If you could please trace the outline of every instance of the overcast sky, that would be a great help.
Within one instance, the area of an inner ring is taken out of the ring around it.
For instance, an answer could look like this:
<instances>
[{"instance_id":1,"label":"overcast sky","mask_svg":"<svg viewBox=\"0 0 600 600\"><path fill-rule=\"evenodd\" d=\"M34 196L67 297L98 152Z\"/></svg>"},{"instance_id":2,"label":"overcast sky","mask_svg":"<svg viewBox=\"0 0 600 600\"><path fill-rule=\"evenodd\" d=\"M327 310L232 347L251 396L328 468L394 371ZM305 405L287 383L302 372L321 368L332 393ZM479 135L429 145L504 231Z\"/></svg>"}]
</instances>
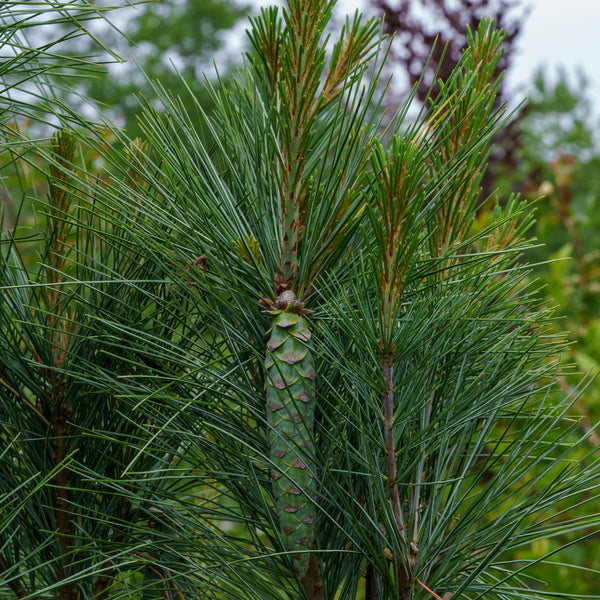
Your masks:
<instances>
[{"instance_id":1,"label":"overcast sky","mask_svg":"<svg viewBox=\"0 0 600 600\"><path fill-rule=\"evenodd\" d=\"M560 64L570 73L580 67L590 80L590 89L596 99L596 106L600 108L600 67L598 38L600 34L600 0L538 0L533 3L534 8L526 23L520 42L520 51L513 66L514 70L510 81L531 81L531 73L542 64L554 69Z\"/></svg>"}]
</instances>

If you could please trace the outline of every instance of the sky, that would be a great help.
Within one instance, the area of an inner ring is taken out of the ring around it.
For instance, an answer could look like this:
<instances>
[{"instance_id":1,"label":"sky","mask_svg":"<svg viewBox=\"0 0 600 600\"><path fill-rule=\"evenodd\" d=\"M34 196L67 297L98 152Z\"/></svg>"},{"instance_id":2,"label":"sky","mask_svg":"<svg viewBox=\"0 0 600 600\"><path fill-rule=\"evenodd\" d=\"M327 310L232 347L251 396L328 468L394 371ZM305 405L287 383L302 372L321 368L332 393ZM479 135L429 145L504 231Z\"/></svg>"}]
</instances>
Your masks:
<instances>
[{"instance_id":1,"label":"sky","mask_svg":"<svg viewBox=\"0 0 600 600\"><path fill-rule=\"evenodd\" d=\"M533 10L526 21L518 47L519 51L513 65L513 71L509 76L509 81L515 85L531 81L533 74L538 67L544 66L549 74L555 74L559 66L563 67L568 75L581 68L589 81L590 87L589 91L597 110L600 110L600 63L598 59L598 38L600 27L600 0L537 0L533 5Z\"/></svg>"}]
</instances>

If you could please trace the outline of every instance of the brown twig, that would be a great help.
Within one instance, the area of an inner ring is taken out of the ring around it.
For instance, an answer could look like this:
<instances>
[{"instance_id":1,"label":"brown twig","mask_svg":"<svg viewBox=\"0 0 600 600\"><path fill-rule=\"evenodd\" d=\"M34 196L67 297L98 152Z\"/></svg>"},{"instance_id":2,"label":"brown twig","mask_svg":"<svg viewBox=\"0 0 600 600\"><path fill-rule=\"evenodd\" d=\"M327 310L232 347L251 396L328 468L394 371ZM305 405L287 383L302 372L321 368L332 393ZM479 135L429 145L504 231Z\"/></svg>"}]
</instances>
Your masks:
<instances>
[{"instance_id":1,"label":"brown twig","mask_svg":"<svg viewBox=\"0 0 600 600\"><path fill-rule=\"evenodd\" d=\"M406 542L406 537L405 526L396 479L397 472L394 439L394 403L393 372L392 357L390 353L383 357L382 364L382 371L386 386L386 390L384 396L384 436L386 453L387 479L389 493L392 509L400 535L403 541Z\"/></svg>"},{"instance_id":2,"label":"brown twig","mask_svg":"<svg viewBox=\"0 0 600 600\"><path fill-rule=\"evenodd\" d=\"M13 395L24 403L40 417L44 422L47 427L50 424L46 418L27 398L22 395L15 389L8 384L5 380L0 377L0 384L10 391Z\"/></svg>"},{"instance_id":3,"label":"brown twig","mask_svg":"<svg viewBox=\"0 0 600 600\"><path fill-rule=\"evenodd\" d=\"M398 530L401 538L407 548L409 555L408 564L404 564L397 556L392 557L395 563L398 588L398 600L410 600L411 592L410 573L415 568L418 549L416 542L407 543L406 528L396 481L397 470L394 437L394 398L392 353L387 353L382 360L382 371L386 387L384 395L384 434L386 453L386 460L388 475L387 479L390 502Z\"/></svg>"},{"instance_id":4,"label":"brown twig","mask_svg":"<svg viewBox=\"0 0 600 600\"><path fill-rule=\"evenodd\" d=\"M419 585L420 585L437 600L444 600L432 590L425 584L417 578L415 578L415 579Z\"/></svg>"},{"instance_id":5,"label":"brown twig","mask_svg":"<svg viewBox=\"0 0 600 600\"><path fill-rule=\"evenodd\" d=\"M149 564L148 563L147 568L156 574L161 580L165 593L169 600L173 600L174 596L167 586L168 579L156 568ZM165 572L175 589L175 596L181 600L185 600L185 597L181 591L173 580L173 575L171 571L167 569L164 569ZM150 559L153 562L157 562L156 557L150 555L142 552L136 551L135 554L144 558Z\"/></svg>"}]
</instances>

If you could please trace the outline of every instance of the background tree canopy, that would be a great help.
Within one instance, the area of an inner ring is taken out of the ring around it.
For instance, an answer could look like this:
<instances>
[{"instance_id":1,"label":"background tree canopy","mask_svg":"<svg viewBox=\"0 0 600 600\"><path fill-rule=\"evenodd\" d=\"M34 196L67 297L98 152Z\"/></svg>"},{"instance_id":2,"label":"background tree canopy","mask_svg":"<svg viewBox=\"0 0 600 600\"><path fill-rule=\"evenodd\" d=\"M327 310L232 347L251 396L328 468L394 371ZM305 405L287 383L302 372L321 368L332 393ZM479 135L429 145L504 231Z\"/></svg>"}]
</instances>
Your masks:
<instances>
[{"instance_id":1,"label":"background tree canopy","mask_svg":"<svg viewBox=\"0 0 600 600\"><path fill-rule=\"evenodd\" d=\"M149 80L157 80L174 95L186 96L190 91L201 97L203 105L211 102L205 90L203 72L212 73L214 57L218 52L221 76L226 76L228 64L240 64L240 49L234 54L225 48L226 34L248 14L249 6L240 2L217 0L161 0L136 4L117 13L111 25L104 24L96 33L111 50L128 62L120 65L109 65L93 76L78 82L83 96L114 110L117 117L134 137L139 131L135 117L139 110L140 95L150 102L155 96ZM80 55L92 51L87 37L80 41L77 51ZM241 30L240 38L246 37Z\"/></svg>"}]
</instances>

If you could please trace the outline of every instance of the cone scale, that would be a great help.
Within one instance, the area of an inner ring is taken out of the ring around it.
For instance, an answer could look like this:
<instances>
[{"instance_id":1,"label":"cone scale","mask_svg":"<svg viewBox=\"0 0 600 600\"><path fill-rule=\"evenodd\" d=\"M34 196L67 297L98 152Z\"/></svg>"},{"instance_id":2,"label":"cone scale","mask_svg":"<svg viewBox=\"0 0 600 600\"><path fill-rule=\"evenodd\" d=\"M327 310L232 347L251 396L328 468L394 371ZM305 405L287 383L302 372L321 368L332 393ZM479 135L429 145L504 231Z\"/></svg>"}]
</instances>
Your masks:
<instances>
[{"instance_id":1,"label":"cone scale","mask_svg":"<svg viewBox=\"0 0 600 600\"><path fill-rule=\"evenodd\" d=\"M303 303L296 299L294 292L285 291L277 299L267 314L271 315L272 321L265 365L267 377L266 394L269 431L270 454L272 465L273 492L280 523L281 535L287 550L296 552L291 556L295 571L301 578L307 573L310 555L308 551L313 547L315 511L314 499L316 488L313 465L312 431L314 426L314 406L313 383L315 376L311 351L308 345L311 335Z\"/></svg>"}]
</instances>

